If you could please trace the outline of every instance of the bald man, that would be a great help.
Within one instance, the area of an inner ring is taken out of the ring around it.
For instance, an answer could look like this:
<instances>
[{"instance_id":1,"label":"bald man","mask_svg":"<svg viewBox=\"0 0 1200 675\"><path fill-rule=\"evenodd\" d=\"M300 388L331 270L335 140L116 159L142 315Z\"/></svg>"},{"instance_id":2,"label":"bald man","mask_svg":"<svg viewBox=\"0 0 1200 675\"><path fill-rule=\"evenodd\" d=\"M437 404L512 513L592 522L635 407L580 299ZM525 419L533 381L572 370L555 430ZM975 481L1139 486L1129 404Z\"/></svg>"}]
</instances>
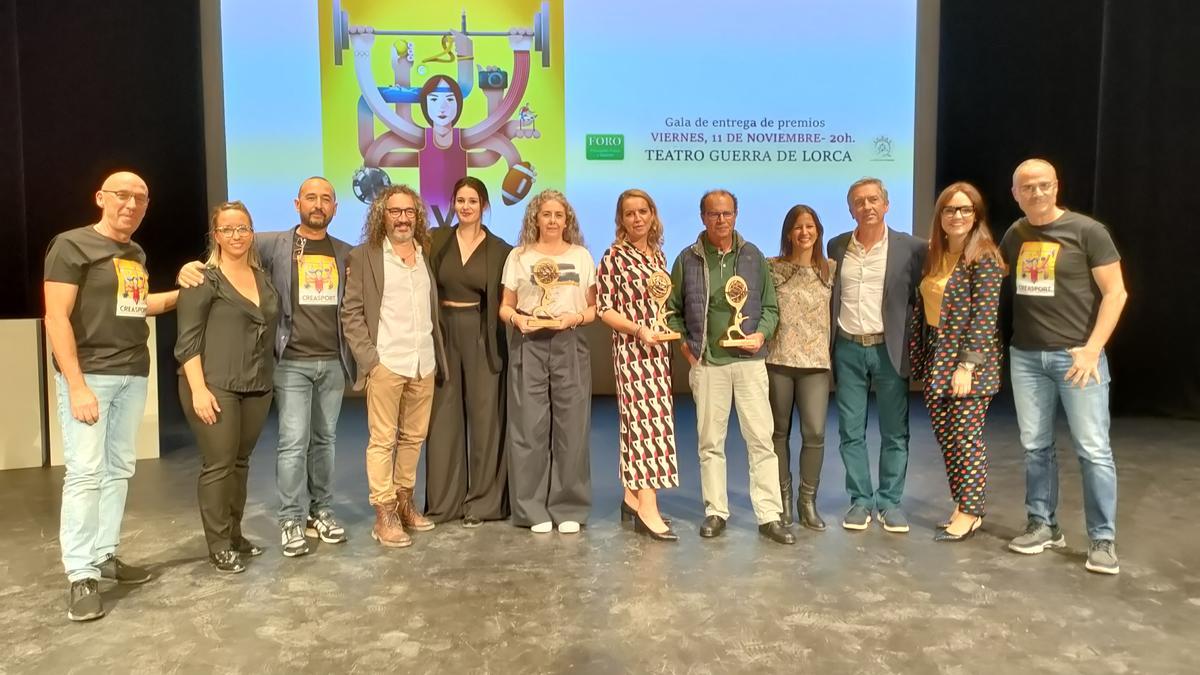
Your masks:
<instances>
[{"instance_id":1,"label":"bald man","mask_svg":"<svg viewBox=\"0 0 1200 675\"><path fill-rule=\"evenodd\" d=\"M1054 429L1058 403L1062 403L1081 468L1086 523L1090 544L1085 568L1093 573L1118 574L1119 568L1115 544L1117 478L1109 437L1109 368L1104 350L1127 300L1119 254L1106 227L1092 218L1063 209L1057 204L1058 182L1054 166L1042 159L1023 161L1013 174L1012 194L1026 216L1016 221L1004 236L1000 246L1014 278L1013 335L1010 351L1010 369L1021 443L1025 451L1028 523L1025 532L1010 542L1010 550L1027 555L1066 545L1057 521L1058 479Z\"/></svg>"},{"instance_id":2,"label":"bald man","mask_svg":"<svg viewBox=\"0 0 1200 675\"><path fill-rule=\"evenodd\" d=\"M274 396L279 424L276 471L281 549L284 557L297 557L310 553L306 535L333 545L347 541L345 529L333 512L333 484L336 431L347 379L355 381L355 363L342 329L341 316L347 258L352 246L327 233L338 206L332 183L318 175L303 181L293 202L300 222L289 230L256 233L255 244L262 264L279 295L280 308L275 353L278 360L274 375ZM204 282L203 264L193 261L180 270L179 284L187 288ZM260 555L261 549L246 542L240 552L244 555Z\"/></svg>"},{"instance_id":3,"label":"bald man","mask_svg":"<svg viewBox=\"0 0 1200 675\"><path fill-rule=\"evenodd\" d=\"M174 309L178 291L149 294L144 250L130 239L140 226L149 204L148 185L136 174L121 171L108 177L93 197L101 212L99 222L62 233L52 240L44 265L45 330L52 349L66 469L61 506L60 541L63 563L70 585L68 618L79 622L105 615L98 585L101 578L129 584L143 583L152 577L147 570L125 563L116 555L130 476L135 472L135 439L145 406L150 365L147 317Z\"/></svg>"}]
</instances>

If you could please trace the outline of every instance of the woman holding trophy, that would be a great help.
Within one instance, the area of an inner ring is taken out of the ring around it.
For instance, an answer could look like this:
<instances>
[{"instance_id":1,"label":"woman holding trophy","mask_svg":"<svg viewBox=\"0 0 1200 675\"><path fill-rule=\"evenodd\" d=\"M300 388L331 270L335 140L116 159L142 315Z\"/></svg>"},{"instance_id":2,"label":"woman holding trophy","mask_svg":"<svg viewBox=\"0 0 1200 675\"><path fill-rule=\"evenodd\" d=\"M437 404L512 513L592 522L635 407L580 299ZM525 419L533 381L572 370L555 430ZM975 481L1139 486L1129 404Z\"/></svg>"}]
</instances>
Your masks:
<instances>
[{"instance_id":1,"label":"woman holding trophy","mask_svg":"<svg viewBox=\"0 0 1200 675\"><path fill-rule=\"evenodd\" d=\"M509 351L508 435L510 440L509 463L509 487L513 524L540 533L549 533L556 525L561 534L577 533L589 516L591 503L589 442L591 396L590 356L586 340L575 328L595 320L595 265L584 244L574 210L561 192L546 190L535 196L527 206L517 247L509 254L502 277L503 289L499 317L514 328Z\"/></svg>"},{"instance_id":2,"label":"woman holding trophy","mask_svg":"<svg viewBox=\"0 0 1200 675\"><path fill-rule=\"evenodd\" d=\"M613 329L613 355L619 414L620 470L625 495L621 505L622 520L632 519L636 531L659 541L679 540L659 513L656 490L678 486L671 382L669 341L680 336L665 326L665 303L671 292L671 282L662 248L663 228L653 199L641 189L625 190L616 200L616 239L601 260L597 274L597 303L601 320Z\"/></svg>"}]
</instances>

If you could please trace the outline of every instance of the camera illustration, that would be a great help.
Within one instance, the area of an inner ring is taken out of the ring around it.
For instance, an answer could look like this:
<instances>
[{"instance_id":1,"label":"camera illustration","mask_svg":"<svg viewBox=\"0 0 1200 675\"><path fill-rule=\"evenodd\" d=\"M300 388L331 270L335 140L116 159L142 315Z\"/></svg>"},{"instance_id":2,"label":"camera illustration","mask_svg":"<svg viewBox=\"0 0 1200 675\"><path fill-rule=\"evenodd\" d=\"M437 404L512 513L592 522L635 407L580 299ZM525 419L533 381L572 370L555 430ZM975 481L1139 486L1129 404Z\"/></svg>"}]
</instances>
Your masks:
<instances>
[{"instance_id":1,"label":"camera illustration","mask_svg":"<svg viewBox=\"0 0 1200 675\"><path fill-rule=\"evenodd\" d=\"M484 89L503 90L508 87L508 72L492 65L477 73L480 88Z\"/></svg>"}]
</instances>

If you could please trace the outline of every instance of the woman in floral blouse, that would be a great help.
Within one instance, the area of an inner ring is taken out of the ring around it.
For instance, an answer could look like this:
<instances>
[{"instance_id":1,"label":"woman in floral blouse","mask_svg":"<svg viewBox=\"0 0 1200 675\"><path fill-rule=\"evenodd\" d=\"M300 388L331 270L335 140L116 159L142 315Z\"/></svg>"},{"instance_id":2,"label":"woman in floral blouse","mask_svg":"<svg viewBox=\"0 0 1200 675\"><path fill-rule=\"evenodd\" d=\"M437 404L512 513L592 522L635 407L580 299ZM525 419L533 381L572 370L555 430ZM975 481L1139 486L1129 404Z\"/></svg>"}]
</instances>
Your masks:
<instances>
[{"instance_id":1,"label":"woman in floral blouse","mask_svg":"<svg viewBox=\"0 0 1200 675\"><path fill-rule=\"evenodd\" d=\"M820 531L826 527L817 510L815 500L824 456L824 437L830 387L830 302L835 263L823 255L823 226L812 207L801 204L790 208L783 221L780 256L768 261L779 304L779 324L766 358L769 386L769 396L774 419L773 444L779 463L784 524L792 523L792 485L790 439L794 407L799 409L802 443L800 452L799 521L805 527Z\"/></svg>"},{"instance_id":2,"label":"woman in floral blouse","mask_svg":"<svg viewBox=\"0 0 1200 675\"><path fill-rule=\"evenodd\" d=\"M987 408L999 387L1000 341L997 325L998 303L1005 268L987 225L984 201L976 187L960 181L943 190L935 204L932 234L917 298L914 306L910 355L913 379L925 382L924 394L936 439L942 450L951 493L956 505L950 518L935 535L935 541L954 542L965 540L980 528L984 514L987 465L986 447L983 436Z\"/></svg>"}]
</instances>

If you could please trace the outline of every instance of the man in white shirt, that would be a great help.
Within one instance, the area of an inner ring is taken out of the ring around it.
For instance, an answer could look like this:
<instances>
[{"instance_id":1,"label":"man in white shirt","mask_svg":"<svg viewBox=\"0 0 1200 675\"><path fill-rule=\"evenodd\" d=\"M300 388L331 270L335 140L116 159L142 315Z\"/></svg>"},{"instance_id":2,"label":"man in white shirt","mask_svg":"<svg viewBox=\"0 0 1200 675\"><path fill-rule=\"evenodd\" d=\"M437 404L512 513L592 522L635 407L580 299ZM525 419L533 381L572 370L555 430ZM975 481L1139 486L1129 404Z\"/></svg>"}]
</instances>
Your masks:
<instances>
[{"instance_id":1,"label":"man in white shirt","mask_svg":"<svg viewBox=\"0 0 1200 675\"><path fill-rule=\"evenodd\" d=\"M844 529L866 530L876 510L886 532L905 533L910 527L900 505L907 470L909 433L908 364L907 350L911 299L920 280L927 242L889 228L885 221L889 206L887 190L878 178L863 178L851 185L847 198L850 213L857 223L855 230L832 239L828 246L828 257L838 263L831 303L834 375L837 381L835 399L838 408L840 445L851 506L843 520ZM873 488L866 442L868 395L873 382L875 386L880 433L879 488Z\"/></svg>"},{"instance_id":2,"label":"man in white shirt","mask_svg":"<svg viewBox=\"0 0 1200 675\"><path fill-rule=\"evenodd\" d=\"M428 430L435 378L446 371L443 339L439 328L437 286L423 253L429 249L425 207L417 193L404 184L386 188L371 204L364 233L365 241L348 255L348 277L342 311L343 329L359 369L355 390L366 389L369 436L366 458L370 502L377 512L372 537L385 547L404 547L413 544L406 530L425 531L435 527L414 505L412 498L420 452Z\"/></svg>"}]
</instances>

